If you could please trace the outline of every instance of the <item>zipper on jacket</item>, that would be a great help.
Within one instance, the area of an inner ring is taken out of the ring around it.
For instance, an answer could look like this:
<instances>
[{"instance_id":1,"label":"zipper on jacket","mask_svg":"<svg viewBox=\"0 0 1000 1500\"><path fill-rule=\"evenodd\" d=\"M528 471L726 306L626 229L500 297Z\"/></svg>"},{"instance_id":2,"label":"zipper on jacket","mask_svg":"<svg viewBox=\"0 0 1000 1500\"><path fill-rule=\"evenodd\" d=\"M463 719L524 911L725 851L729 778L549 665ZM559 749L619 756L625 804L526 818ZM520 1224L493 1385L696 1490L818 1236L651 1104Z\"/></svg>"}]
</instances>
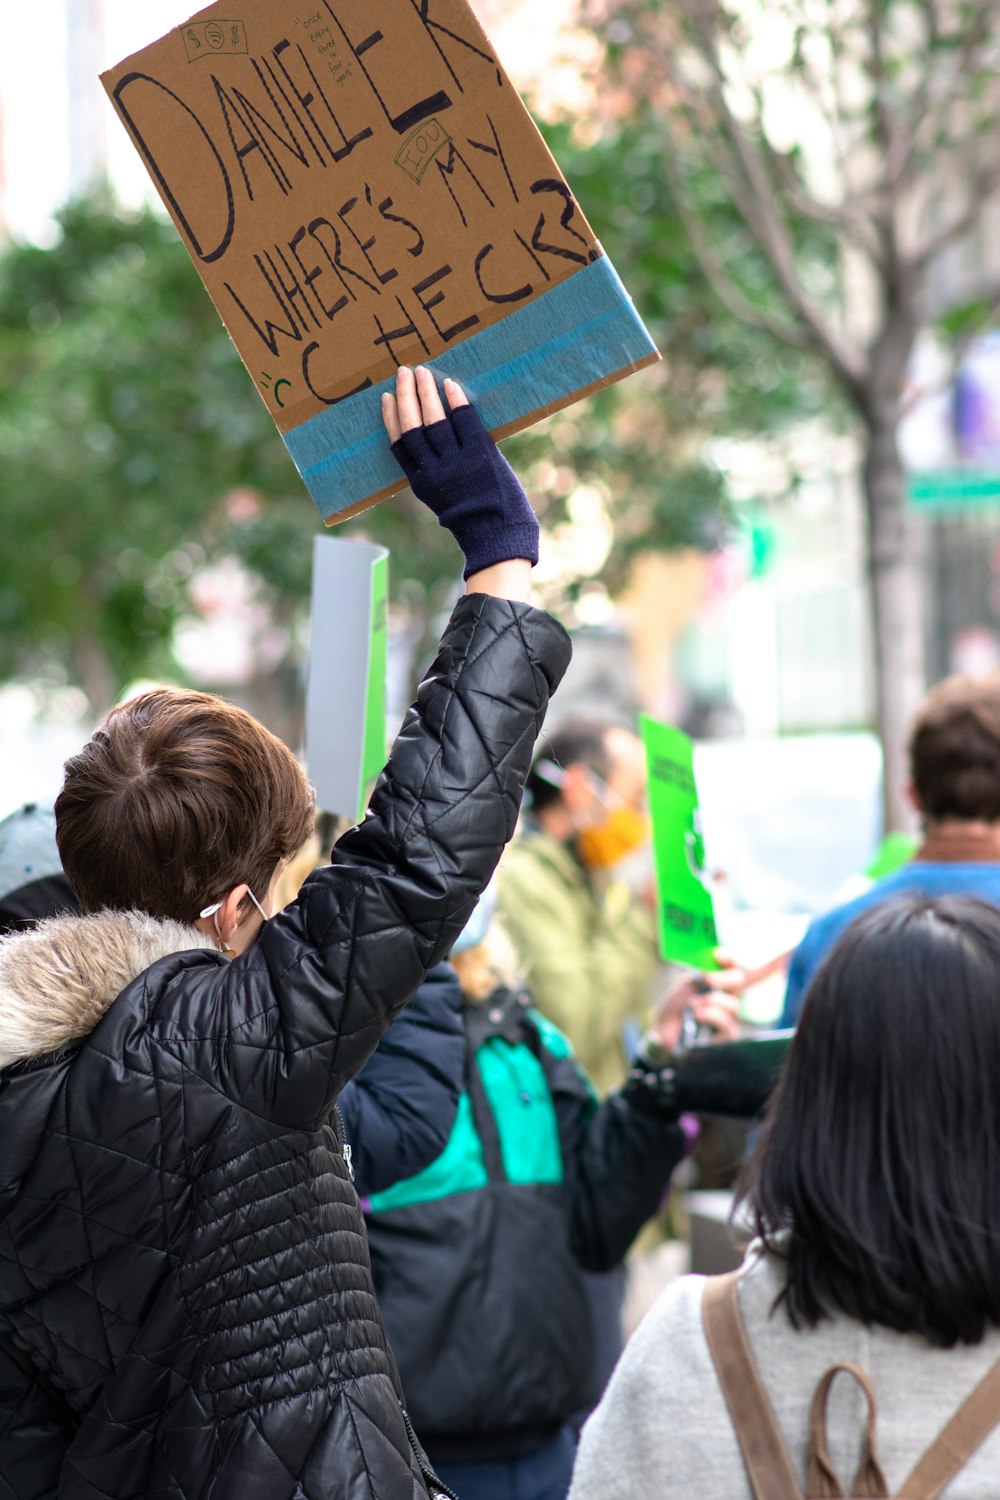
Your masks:
<instances>
[{"instance_id":1,"label":"zipper on jacket","mask_svg":"<svg viewBox=\"0 0 1000 1500\"><path fill-rule=\"evenodd\" d=\"M337 1127L336 1133L341 1149L342 1157L346 1165L351 1182L355 1182L355 1176L352 1159L352 1148L346 1137L346 1132L342 1115L339 1105L335 1105L334 1110Z\"/></svg>"},{"instance_id":2,"label":"zipper on jacket","mask_svg":"<svg viewBox=\"0 0 1000 1500\"><path fill-rule=\"evenodd\" d=\"M435 1473L425 1455L417 1437L407 1410L401 1403L400 1408L410 1444L422 1475L428 1488L432 1500L436 1497L443 1497L443 1500L459 1500L458 1496Z\"/></svg>"}]
</instances>

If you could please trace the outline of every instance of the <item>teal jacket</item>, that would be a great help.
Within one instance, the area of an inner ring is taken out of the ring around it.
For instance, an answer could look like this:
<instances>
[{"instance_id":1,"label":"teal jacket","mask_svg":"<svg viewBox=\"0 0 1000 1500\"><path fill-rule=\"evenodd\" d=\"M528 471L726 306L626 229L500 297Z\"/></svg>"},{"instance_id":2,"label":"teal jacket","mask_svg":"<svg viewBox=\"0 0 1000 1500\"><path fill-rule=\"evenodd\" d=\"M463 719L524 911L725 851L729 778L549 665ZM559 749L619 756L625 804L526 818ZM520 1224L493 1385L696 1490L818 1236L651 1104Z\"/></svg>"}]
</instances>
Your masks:
<instances>
[{"instance_id":1,"label":"teal jacket","mask_svg":"<svg viewBox=\"0 0 1000 1500\"><path fill-rule=\"evenodd\" d=\"M630 1083L600 1104L563 1035L534 1009L528 993L499 990L484 1003L464 1005L466 1048L464 1086L448 1145L428 1168L365 1201L376 1291L414 1421L433 1460L488 1459L532 1451L583 1404L591 1367L591 1333L581 1270L607 1270L619 1263L644 1222L656 1211L684 1149L683 1131L647 1092Z\"/></svg>"}]
</instances>

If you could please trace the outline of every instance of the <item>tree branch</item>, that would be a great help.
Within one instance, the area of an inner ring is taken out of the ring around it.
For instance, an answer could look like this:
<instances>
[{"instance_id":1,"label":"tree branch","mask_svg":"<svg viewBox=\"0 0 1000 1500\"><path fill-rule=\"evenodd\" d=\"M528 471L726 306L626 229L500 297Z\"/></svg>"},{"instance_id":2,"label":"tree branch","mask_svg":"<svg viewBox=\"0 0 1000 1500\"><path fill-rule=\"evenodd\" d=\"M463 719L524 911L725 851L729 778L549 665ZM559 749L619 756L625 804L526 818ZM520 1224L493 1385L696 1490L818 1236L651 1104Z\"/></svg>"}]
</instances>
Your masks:
<instances>
[{"instance_id":1,"label":"tree branch","mask_svg":"<svg viewBox=\"0 0 1000 1500\"><path fill-rule=\"evenodd\" d=\"M805 187L786 156L778 152L765 137L762 143L782 193L794 211L804 217L827 226L847 237L883 271L885 267L882 250L867 210L859 202L825 203L813 196Z\"/></svg>"},{"instance_id":2,"label":"tree branch","mask_svg":"<svg viewBox=\"0 0 1000 1500\"><path fill-rule=\"evenodd\" d=\"M882 25L885 6L878 0L867 0L866 28L869 54L869 73L872 90L871 109L872 131L882 162L888 162L899 153L898 135L892 114L886 102L887 73ZM899 262L899 250L896 194L887 192L882 194L879 209L875 216L876 231L882 247L881 260L887 277L894 275Z\"/></svg>"},{"instance_id":3,"label":"tree branch","mask_svg":"<svg viewBox=\"0 0 1000 1500\"><path fill-rule=\"evenodd\" d=\"M945 35L940 27L936 3L932 1L929 14L938 30L928 32L926 88L917 92L910 110L915 144L919 144L921 133L933 142L942 135L956 105L967 97L970 78L984 72L991 74L996 72L996 60L977 57L978 52L992 45L996 50L996 26L1000 11L1000 0L978 0L974 16L965 22L964 33L960 31L961 43L952 65L950 81L944 81L941 72L933 69L934 50L939 50ZM934 83L941 85L935 90Z\"/></svg>"},{"instance_id":4,"label":"tree branch","mask_svg":"<svg viewBox=\"0 0 1000 1500\"><path fill-rule=\"evenodd\" d=\"M814 342L807 328L800 324L774 317L754 304L731 277L716 249L711 232L690 194L672 130L668 125L664 135L664 170L682 222L698 261L708 281L724 305L739 319L767 332L785 344L804 350L813 350Z\"/></svg>"},{"instance_id":5,"label":"tree branch","mask_svg":"<svg viewBox=\"0 0 1000 1500\"><path fill-rule=\"evenodd\" d=\"M930 263L948 247L961 239L972 230L981 215L984 203L1000 189L1000 165L994 164L989 167L982 167L974 171L966 203L944 226L932 233L913 255L912 263L918 271L924 271Z\"/></svg>"},{"instance_id":6,"label":"tree branch","mask_svg":"<svg viewBox=\"0 0 1000 1500\"><path fill-rule=\"evenodd\" d=\"M811 345L821 353L853 400L862 400L867 373L864 363L844 343L806 293L799 278L793 246L764 167L741 122L736 119L726 97L726 81L717 49L717 31L714 18L704 14L702 0L681 0L694 25L701 53L711 75L707 89L714 116L732 148L739 169L729 174L730 185L738 197L738 207L750 231L771 264L783 294L797 324L807 329ZM683 81L675 76L675 81L683 90ZM671 128L669 120L664 128L668 135Z\"/></svg>"},{"instance_id":7,"label":"tree branch","mask_svg":"<svg viewBox=\"0 0 1000 1500\"><path fill-rule=\"evenodd\" d=\"M914 48L913 56L923 56L924 68L920 81L914 91L906 113L907 129L898 133L895 150L886 160L885 181L888 191L893 192L906 186L914 165L921 127L926 120L930 107L933 84L937 76L934 66L934 59L940 47L942 34L938 0L924 0L923 13L927 28L922 49Z\"/></svg>"}]
</instances>

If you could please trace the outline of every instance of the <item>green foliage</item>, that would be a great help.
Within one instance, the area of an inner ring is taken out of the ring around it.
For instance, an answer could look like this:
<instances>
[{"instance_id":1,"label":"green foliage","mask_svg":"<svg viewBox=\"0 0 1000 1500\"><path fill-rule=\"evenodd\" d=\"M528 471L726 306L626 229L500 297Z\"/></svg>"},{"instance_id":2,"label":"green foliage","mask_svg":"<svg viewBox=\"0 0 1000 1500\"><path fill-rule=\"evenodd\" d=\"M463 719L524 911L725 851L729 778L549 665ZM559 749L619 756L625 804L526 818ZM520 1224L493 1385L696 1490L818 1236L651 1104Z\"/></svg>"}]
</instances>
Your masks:
<instances>
[{"instance_id":1,"label":"green foliage","mask_svg":"<svg viewBox=\"0 0 1000 1500\"><path fill-rule=\"evenodd\" d=\"M571 121L545 128L549 142L602 243L617 266L663 355L674 433L696 432L701 436L753 434L795 418L814 414L829 396L817 365L732 315L720 303L707 282L671 194L663 166L663 122L648 103L638 102L625 119L603 121L595 138L580 139ZM704 211L713 241L724 261L738 259L744 288L751 303L773 311L779 304L771 270L764 257L749 245L743 223L720 176L692 158L688 175L689 189ZM811 233L815 259L820 259L828 237L800 225L800 233Z\"/></svg>"},{"instance_id":2,"label":"green foliage","mask_svg":"<svg viewBox=\"0 0 1000 1500\"><path fill-rule=\"evenodd\" d=\"M322 525L171 224L148 212L128 219L101 201L73 204L60 215L60 238L52 249L11 243L0 258L0 374L6 394L0 415L0 512L10 544L0 551L0 677L24 673L70 677L84 685L95 709L103 708L129 676L178 671L169 649L176 619L188 609L188 580L205 560L234 554L253 570L274 616L289 622L301 614L309 589L312 536ZM411 574L431 583L458 576L455 544L404 501L378 517L378 528L394 547L397 580Z\"/></svg>"},{"instance_id":3,"label":"green foliage","mask_svg":"<svg viewBox=\"0 0 1000 1500\"><path fill-rule=\"evenodd\" d=\"M172 226L150 211L128 218L104 200L68 205L52 249L10 243L0 257L0 372L6 395L0 415L0 510L10 544L0 552L0 675L47 674L80 681L99 710L130 676L178 671L170 650L176 621L189 610L189 580L204 562L233 554L252 570L274 618L293 626L303 613L309 587L311 540L321 523ZM612 588L624 581L633 555L645 549L716 545L733 525L721 476L703 457L710 436L757 432L816 406L823 394L801 360L718 309L688 244L661 171L658 121L642 108L628 118L549 126L549 142L658 341L665 363L549 420L507 445L549 527L564 519L566 500L578 482L599 485L615 521L615 546L603 576ZM453 542L408 495L371 510L344 529L390 546L393 594L429 622L454 593L461 563ZM735 218L710 177L698 186L711 201L720 238L736 234ZM571 598L577 579L550 599Z\"/></svg>"},{"instance_id":4,"label":"green foliage","mask_svg":"<svg viewBox=\"0 0 1000 1500\"><path fill-rule=\"evenodd\" d=\"M0 263L0 367L8 397L0 414L0 500L6 533L18 541L0 554L0 671L5 675L57 664L83 677L97 708L127 675L169 667L169 641L192 571L221 545L222 500L231 487L252 485L274 494L291 487L290 466L272 435L266 413L251 402L225 335L171 228L150 214L122 220L105 206L77 204L63 212L59 242L50 250L11 244Z\"/></svg>"},{"instance_id":5,"label":"green foliage","mask_svg":"<svg viewBox=\"0 0 1000 1500\"><path fill-rule=\"evenodd\" d=\"M735 525L721 476L706 455L712 437L753 437L824 409L834 411L829 384L817 363L729 314L709 287L676 209L662 166L662 123L649 106L640 104L624 118L550 123L542 129L595 231L625 281L662 354L663 362L512 441L509 447L530 474L556 447L565 468L581 480L601 483L611 498L616 544L603 576L612 588L623 582L637 552L692 546L707 549L718 546ZM706 206L716 243L738 253L749 295L764 306L776 302L772 274L761 256L747 249L742 224L716 177L702 169L691 185ZM541 499L546 521L558 517L560 495L536 487L532 498Z\"/></svg>"}]
</instances>

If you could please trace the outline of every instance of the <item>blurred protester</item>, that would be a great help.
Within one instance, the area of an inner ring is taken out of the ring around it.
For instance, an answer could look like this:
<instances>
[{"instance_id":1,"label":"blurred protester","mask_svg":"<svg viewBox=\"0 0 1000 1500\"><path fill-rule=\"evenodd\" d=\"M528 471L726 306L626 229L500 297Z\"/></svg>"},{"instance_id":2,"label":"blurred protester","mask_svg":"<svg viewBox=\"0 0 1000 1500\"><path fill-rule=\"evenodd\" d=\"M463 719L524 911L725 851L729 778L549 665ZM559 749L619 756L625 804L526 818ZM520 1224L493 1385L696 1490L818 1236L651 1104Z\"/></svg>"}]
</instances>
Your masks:
<instances>
[{"instance_id":1,"label":"blurred protester","mask_svg":"<svg viewBox=\"0 0 1000 1500\"><path fill-rule=\"evenodd\" d=\"M562 627L526 604L537 527L523 491L456 386L446 415L429 372L402 371L383 408L389 434L415 489L464 549L467 585L375 790L365 822L338 842L331 864L309 876L292 906L269 919L280 865L298 852L312 825L312 793L292 753L246 713L209 695L165 689L115 708L68 768L56 806L59 855L82 911L0 941L0 1489L13 1500L52 1495L273 1500L307 1495L378 1500L434 1495L438 1487L409 1422L374 1295L362 1217L349 1176L335 1100L398 1013L461 932L513 829L533 739L570 652Z\"/></svg>"},{"instance_id":2,"label":"blurred protester","mask_svg":"<svg viewBox=\"0 0 1000 1500\"><path fill-rule=\"evenodd\" d=\"M838 936L862 910L905 892L965 894L1000 905L1000 672L984 678L952 677L940 682L928 693L910 731L910 797L921 818L924 838L912 859L882 878L855 899L815 919L791 959L781 1027L794 1027L811 977Z\"/></svg>"},{"instance_id":3,"label":"blurred protester","mask_svg":"<svg viewBox=\"0 0 1000 1500\"><path fill-rule=\"evenodd\" d=\"M1000 1472L1000 1018L1000 910L969 898L915 896L885 902L854 920L817 971L742 1191L742 1212L757 1235L740 1270L727 1278L683 1277L666 1290L630 1342L601 1405L583 1432L570 1500L632 1500L643 1495L727 1500L801 1500L804 1479L807 1495L904 1495L913 1500L995 1500ZM862 1392L877 1406L877 1435L868 1424ZM827 1423L828 1385L839 1375Z\"/></svg>"},{"instance_id":4,"label":"blurred protester","mask_svg":"<svg viewBox=\"0 0 1000 1500\"><path fill-rule=\"evenodd\" d=\"M624 1083L632 1051L646 1021L658 966L644 751L638 736L623 728L587 718L568 721L539 744L526 787L527 806L523 832L506 851L499 874L499 905L538 1010L562 1031L600 1095ZM622 1350L625 1271L620 1265L610 1273L585 1278L595 1343L591 1379L581 1418L597 1401Z\"/></svg>"},{"instance_id":5,"label":"blurred protester","mask_svg":"<svg viewBox=\"0 0 1000 1500\"><path fill-rule=\"evenodd\" d=\"M526 786L527 812L523 835L506 851L500 873L500 907L538 1009L564 1032L599 1093L623 1083L629 1063L628 1033L637 1039L647 1018L651 991L658 968L644 750L638 737L626 729L586 719L566 723L541 743Z\"/></svg>"},{"instance_id":6,"label":"blurred protester","mask_svg":"<svg viewBox=\"0 0 1000 1500\"><path fill-rule=\"evenodd\" d=\"M667 1093L668 1078L641 1062L624 1086L600 1103L565 1037L537 1009L520 980L513 948L492 915L492 892L488 890L451 955L465 993L466 1083L451 1138L434 1165L366 1203L375 1286L411 1412L438 1474L466 1500L564 1500L577 1444L573 1417L587 1397L593 1350L581 1268L605 1270L618 1264L644 1222L656 1212L687 1138ZM685 1011L728 1036L735 1028L735 1001L716 992L700 993L696 976L675 983L654 1035L658 1049L675 1046Z\"/></svg>"},{"instance_id":7,"label":"blurred protester","mask_svg":"<svg viewBox=\"0 0 1000 1500\"><path fill-rule=\"evenodd\" d=\"M29 802L0 822L0 935L33 927L39 919L59 912L70 913L78 912L78 906L62 868L56 843L55 814L52 808Z\"/></svg>"}]
</instances>

